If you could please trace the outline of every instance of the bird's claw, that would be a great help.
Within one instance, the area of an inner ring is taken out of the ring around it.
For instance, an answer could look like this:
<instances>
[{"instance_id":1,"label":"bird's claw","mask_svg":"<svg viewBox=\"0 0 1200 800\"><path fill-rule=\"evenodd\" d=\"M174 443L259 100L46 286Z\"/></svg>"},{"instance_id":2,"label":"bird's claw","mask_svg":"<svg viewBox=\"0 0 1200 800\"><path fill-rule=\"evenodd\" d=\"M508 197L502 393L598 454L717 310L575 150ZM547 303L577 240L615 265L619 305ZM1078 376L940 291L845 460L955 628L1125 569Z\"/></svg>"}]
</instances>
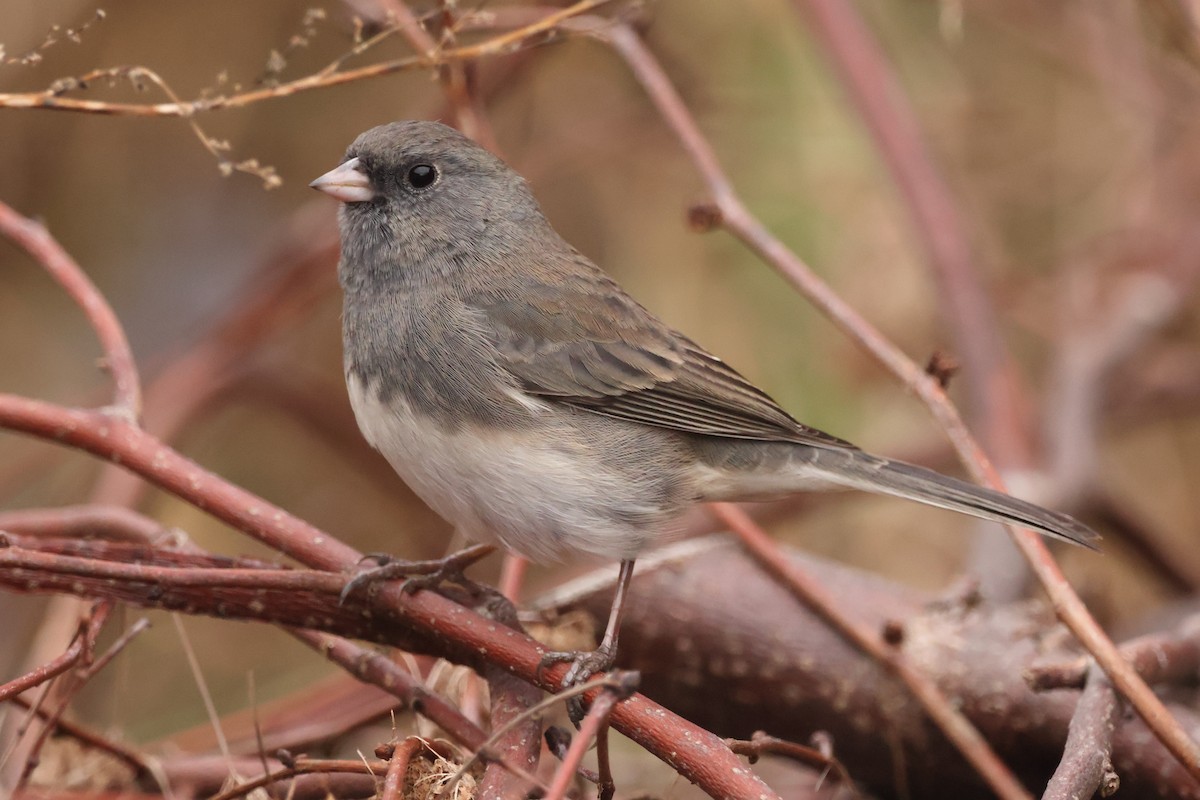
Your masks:
<instances>
[{"instance_id":1,"label":"bird's claw","mask_svg":"<svg viewBox=\"0 0 1200 800\"><path fill-rule=\"evenodd\" d=\"M468 567L495 550L492 545L475 545L440 559L420 561L409 561L393 558L385 554L374 553L364 556L361 561L374 560L379 566L362 571L348 581L339 595L339 604L343 604L354 593L365 586L376 583L401 578L405 579L400 588L404 593L413 593L422 589L436 589L446 582L469 583L462 573Z\"/></svg>"},{"instance_id":2,"label":"bird's claw","mask_svg":"<svg viewBox=\"0 0 1200 800\"><path fill-rule=\"evenodd\" d=\"M616 653L614 647L607 647L603 644L594 651L551 651L543 654L538 668L538 672L556 663L570 663L571 665L560 683L561 689L568 689L583 684L595 675L609 671L614 665ZM576 695L567 699L566 703L569 717L577 729L581 723L586 713L581 695Z\"/></svg>"}]
</instances>

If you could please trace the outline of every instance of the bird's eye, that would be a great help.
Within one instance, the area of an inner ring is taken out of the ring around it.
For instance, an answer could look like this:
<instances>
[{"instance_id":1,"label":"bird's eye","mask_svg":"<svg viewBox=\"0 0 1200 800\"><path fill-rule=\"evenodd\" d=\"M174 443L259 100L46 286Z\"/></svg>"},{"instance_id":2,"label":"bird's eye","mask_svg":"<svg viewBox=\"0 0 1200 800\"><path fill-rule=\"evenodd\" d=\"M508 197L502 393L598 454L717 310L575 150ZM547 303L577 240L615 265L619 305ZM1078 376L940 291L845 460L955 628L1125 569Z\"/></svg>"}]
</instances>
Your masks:
<instances>
[{"instance_id":1,"label":"bird's eye","mask_svg":"<svg viewBox=\"0 0 1200 800\"><path fill-rule=\"evenodd\" d=\"M437 170L434 166L427 164L418 164L410 169L407 176L408 181L412 187L419 189L425 188L432 184L437 178Z\"/></svg>"}]
</instances>

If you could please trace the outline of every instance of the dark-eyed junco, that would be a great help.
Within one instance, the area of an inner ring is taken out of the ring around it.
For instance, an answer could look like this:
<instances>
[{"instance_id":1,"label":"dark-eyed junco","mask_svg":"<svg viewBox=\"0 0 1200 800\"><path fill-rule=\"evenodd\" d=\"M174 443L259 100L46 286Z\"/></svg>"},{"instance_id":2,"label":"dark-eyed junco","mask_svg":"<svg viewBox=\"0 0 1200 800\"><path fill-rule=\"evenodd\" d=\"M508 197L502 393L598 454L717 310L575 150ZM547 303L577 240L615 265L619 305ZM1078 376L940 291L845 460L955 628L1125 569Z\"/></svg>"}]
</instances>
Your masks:
<instances>
[{"instance_id":1,"label":"dark-eyed junco","mask_svg":"<svg viewBox=\"0 0 1200 800\"><path fill-rule=\"evenodd\" d=\"M622 560L625 582L634 558L672 528L672 522L697 501L769 499L809 489L848 487L893 495L991 520L1021 525L1092 548L1097 534L1066 515L912 465L871 455L836 437L801 424L729 366L651 314L552 229L523 179L500 160L451 128L433 122L405 121L376 127L357 137L340 165L310 185L342 201L340 281L344 289L344 361L349 393L361 430L419 496L467 536L544 562L584 554ZM619 602L599 652L584 668L604 667L615 650Z\"/></svg>"}]
</instances>

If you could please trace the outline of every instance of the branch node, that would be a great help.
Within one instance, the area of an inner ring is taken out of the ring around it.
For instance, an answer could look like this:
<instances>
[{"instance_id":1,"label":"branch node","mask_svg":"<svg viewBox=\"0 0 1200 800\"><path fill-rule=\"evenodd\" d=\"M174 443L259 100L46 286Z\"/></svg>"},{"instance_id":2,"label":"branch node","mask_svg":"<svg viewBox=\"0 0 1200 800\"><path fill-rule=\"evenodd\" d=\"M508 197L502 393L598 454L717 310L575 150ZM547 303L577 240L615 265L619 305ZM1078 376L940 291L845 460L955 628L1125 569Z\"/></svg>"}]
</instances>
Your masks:
<instances>
[{"instance_id":1,"label":"branch node","mask_svg":"<svg viewBox=\"0 0 1200 800\"><path fill-rule=\"evenodd\" d=\"M723 222L723 213L715 203L706 202L694 204L687 209L687 221L690 228L697 233L707 233L719 228Z\"/></svg>"},{"instance_id":2,"label":"branch node","mask_svg":"<svg viewBox=\"0 0 1200 800\"><path fill-rule=\"evenodd\" d=\"M1108 759L1104 765L1101 779L1098 791L1101 797L1107 798L1115 794L1120 787L1120 779L1109 760Z\"/></svg>"}]
</instances>

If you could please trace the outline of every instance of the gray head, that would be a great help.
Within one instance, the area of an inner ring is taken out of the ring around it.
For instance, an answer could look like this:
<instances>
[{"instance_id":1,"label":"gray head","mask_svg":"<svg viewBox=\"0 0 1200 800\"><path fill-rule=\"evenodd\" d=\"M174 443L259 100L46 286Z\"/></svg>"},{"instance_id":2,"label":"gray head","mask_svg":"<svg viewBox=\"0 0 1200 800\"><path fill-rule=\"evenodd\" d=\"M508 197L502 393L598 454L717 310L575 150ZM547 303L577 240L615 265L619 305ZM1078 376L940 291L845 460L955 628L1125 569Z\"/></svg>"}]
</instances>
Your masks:
<instances>
[{"instance_id":1,"label":"gray head","mask_svg":"<svg viewBox=\"0 0 1200 800\"><path fill-rule=\"evenodd\" d=\"M350 146L341 165L310 184L344 202L339 215L343 246L341 278L348 287L363 279L362 272L409 281L461 272L484 258L498 258L522 248L531 235L539 236L548 226L524 180L499 159L452 128L435 122L402 120L363 132Z\"/></svg>"}]
</instances>

